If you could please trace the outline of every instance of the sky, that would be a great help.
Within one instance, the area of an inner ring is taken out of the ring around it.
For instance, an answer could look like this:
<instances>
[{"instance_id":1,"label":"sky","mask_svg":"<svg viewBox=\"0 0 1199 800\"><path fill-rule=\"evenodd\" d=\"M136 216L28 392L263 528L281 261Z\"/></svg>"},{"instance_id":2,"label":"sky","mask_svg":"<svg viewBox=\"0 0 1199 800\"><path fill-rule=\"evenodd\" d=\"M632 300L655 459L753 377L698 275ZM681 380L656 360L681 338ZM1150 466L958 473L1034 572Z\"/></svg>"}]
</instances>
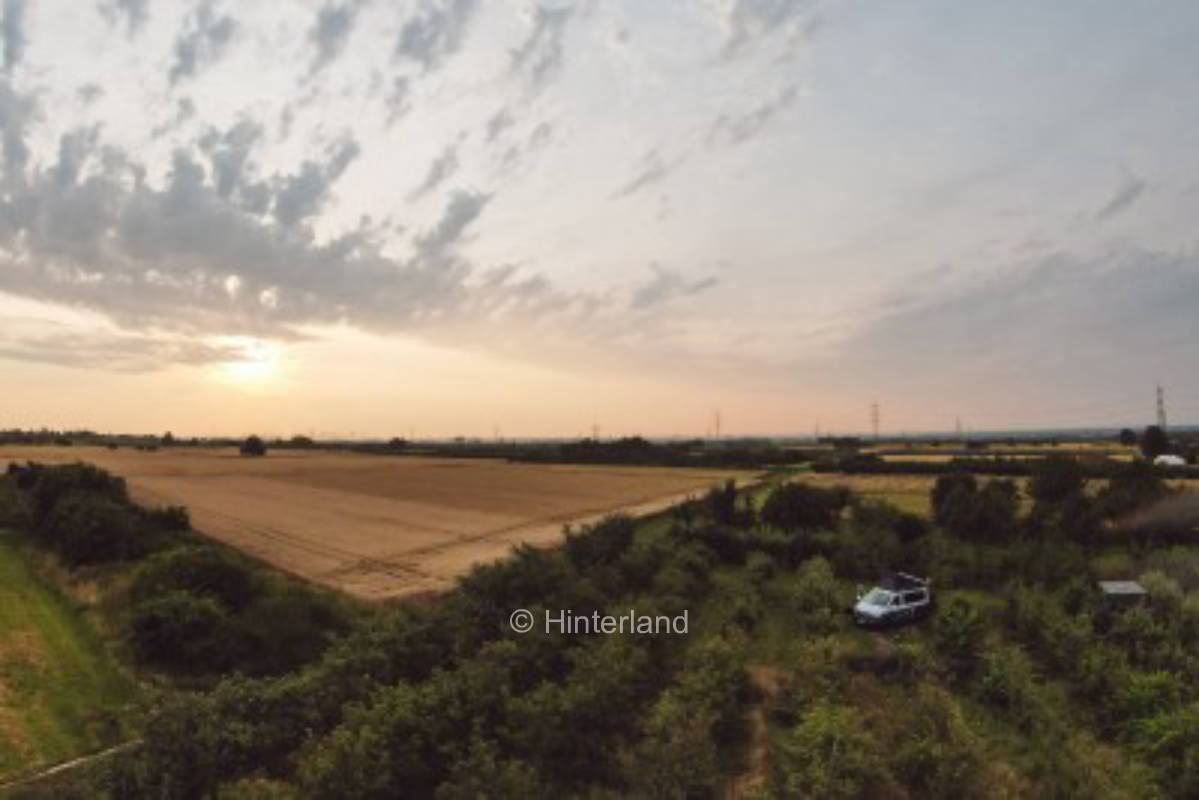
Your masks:
<instances>
[{"instance_id":1,"label":"sky","mask_svg":"<svg viewBox=\"0 0 1199 800\"><path fill-rule=\"evenodd\" d=\"M199 435L488 437L711 434L768 434L867 431L877 402L883 433L1054 427L1152 423L1156 384L1162 384L1172 422L1199 422L1199 5L1189 0L1014 2L842 0L517 1L433 0L236 3L225 0L0 0L0 425Z\"/></svg>"}]
</instances>

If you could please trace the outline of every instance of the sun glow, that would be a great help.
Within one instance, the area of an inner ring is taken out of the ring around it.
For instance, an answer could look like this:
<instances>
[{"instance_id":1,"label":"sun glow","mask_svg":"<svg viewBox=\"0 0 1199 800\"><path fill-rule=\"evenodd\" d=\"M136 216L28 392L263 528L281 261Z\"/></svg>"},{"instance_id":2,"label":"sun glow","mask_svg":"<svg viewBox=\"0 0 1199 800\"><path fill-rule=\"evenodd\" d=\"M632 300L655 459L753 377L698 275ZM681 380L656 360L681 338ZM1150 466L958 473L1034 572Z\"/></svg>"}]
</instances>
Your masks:
<instances>
[{"instance_id":1,"label":"sun glow","mask_svg":"<svg viewBox=\"0 0 1199 800\"><path fill-rule=\"evenodd\" d=\"M222 343L236 347L240 357L233 360L222 362L220 366L222 376L237 384L261 384L275 377L278 371L280 348L272 343L247 337L230 337Z\"/></svg>"}]
</instances>

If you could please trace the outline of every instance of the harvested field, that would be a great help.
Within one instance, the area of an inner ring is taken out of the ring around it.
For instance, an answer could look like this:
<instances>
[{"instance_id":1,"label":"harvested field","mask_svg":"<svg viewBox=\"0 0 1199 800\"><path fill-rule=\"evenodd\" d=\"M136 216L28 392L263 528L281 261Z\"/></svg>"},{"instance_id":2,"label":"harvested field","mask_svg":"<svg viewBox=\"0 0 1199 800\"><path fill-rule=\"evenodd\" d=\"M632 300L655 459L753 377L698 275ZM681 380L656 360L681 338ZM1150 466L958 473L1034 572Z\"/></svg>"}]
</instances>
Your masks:
<instances>
[{"instance_id":1,"label":"harvested field","mask_svg":"<svg viewBox=\"0 0 1199 800\"><path fill-rule=\"evenodd\" d=\"M127 478L133 497L146 504L185 504L196 529L296 575L372 600L446 590L473 565L502 557L516 544L550 545L559 540L563 525L592 521L612 512L651 513L732 476L746 481L751 473L686 469L516 464L496 460L378 456L320 451L274 451L264 458L245 458L230 450L164 450L156 451L0 446L0 463L29 460L45 462L88 461Z\"/></svg>"}]
</instances>

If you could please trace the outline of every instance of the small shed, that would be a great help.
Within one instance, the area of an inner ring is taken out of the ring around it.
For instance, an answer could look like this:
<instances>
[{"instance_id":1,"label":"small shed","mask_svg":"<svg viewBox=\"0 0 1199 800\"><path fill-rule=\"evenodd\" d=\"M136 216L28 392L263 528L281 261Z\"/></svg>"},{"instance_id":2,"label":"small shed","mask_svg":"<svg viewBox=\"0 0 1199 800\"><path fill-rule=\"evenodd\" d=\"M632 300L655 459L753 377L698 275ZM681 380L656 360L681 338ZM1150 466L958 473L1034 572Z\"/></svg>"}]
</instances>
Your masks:
<instances>
[{"instance_id":1,"label":"small shed","mask_svg":"<svg viewBox=\"0 0 1199 800\"><path fill-rule=\"evenodd\" d=\"M1099 581L1098 586L1105 599L1121 603L1133 602L1142 600L1148 596L1148 592L1139 582L1132 580L1117 580L1115 581Z\"/></svg>"}]
</instances>

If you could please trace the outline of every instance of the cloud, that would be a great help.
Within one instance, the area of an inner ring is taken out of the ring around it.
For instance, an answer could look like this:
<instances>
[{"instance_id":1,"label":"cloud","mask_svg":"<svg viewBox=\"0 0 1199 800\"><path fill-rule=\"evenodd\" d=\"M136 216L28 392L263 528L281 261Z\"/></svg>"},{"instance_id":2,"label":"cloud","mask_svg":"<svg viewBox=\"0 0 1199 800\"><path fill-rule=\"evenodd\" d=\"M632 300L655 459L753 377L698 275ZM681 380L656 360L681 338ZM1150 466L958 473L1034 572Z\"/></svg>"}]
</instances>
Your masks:
<instances>
[{"instance_id":1,"label":"cloud","mask_svg":"<svg viewBox=\"0 0 1199 800\"><path fill-rule=\"evenodd\" d=\"M792 85L784 88L773 98L763 103L746 113L737 115L722 114L713 122L708 135L709 142L736 146L746 142L760 134L770 123L793 104L798 94L796 87Z\"/></svg>"},{"instance_id":2,"label":"cloud","mask_svg":"<svg viewBox=\"0 0 1199 800\"><path fill-rule=\"evenodd\" d=\"M24 28L25 24L25 0L3 0L3 18L0 22L0 37L2 37L4 50L4 71L10 74L22 58L27 41Z\"/></svg>"},{"instance_id":3,"label":"cloud","mask_svg":"<svg viewBox=\"0 0 1199 800\"><path fill-rule=\"evenodd\" d=\"M732 0L723 4L721 11L721 22L726 34L724 54L730 57L739 55L749 49L757 40L769 35L786 35L788 49L794 48L798 43L818 29L823 20L817 0Z\"/></svg>"},{"instance_id":4,"label":"cloud","mask_svg":"<svg viewBox=\"0 0 1199 800\"><path fill-rule=\"evenodd\" d=\"M417 61L427 70L434 69L460 49L465 31L478 6L477 0L424 0L421 10L402 26L395 50L396 55Z\"/></svg>"},{"instance_id":5,"label":"cloud","mask_svg":"<svg viewBox=\"0 0 1199 800\"><path fill-rule=\"evenodd\" d=\"M1122 181L1108 201L1094 214L1095 221L1104 221L1120 213L1133 205L1140 197L1148 185L1146 181L1130 173L1125 175Z\"/></svg>"},{"instance_id":6,"label":"cloud","mask_svg":"<svg viewBox=\"0 0 1199 800\"><path fill-rule=\"evenodd\" d=\"M203 68L217 62L224 54L238 27L236 20L228 14L217 15L213 0L202 0L199 6L190 14L183 30L176 39L174 49L175 60L169 74L169 82L173 85L181 80L193 77Z\"/></svg>"},{"instance_id":7,"label":"cloud","mask_svg":"<svg viewBox=\"0 0 1199 800\"><path fill-rule=\"evenodd\" d=\"M434 229L417 240L417 248L419 253L426 257L430 257L443 254L460 240L467 227L477 219L490 199L490 195L460 191L456 191L451 197L441 218Z\"/></svg>"},{"instance_id":8,"label":"cloud","mask_svg":"<svg viewBox=\"0 0 1199 800\"><path fill-rule=\"evenodd\" d=\"M291 227L318 213L321 209L333 184L360 153L360 147L354 139L347 136L334 145L328 156L328 161L322 164L311 160L305 161L298 172L279 179L274 206L274 217L282 226Z\"/></svg>"},{"instance_id":9,"label":"cloud","mask_svg":"<svg viewBox=\"0 0 1199 800\"><path fill-rule=\"evenodd\" d=\"M182 337L116 333L100 330L64 332L0 338L0 358L79 368L129 373L141 373L155 371L171 364L198 366L243 360L249 355L244 347L205 343Z\"/></svg>"},{"instance_id":10,"label":"cloud","mask_svg":"<svg viewBox=\"0 0 1199 800\"><path fill-rule=\"evenodd\" d=\"M98 8L103 18L111 25L119 25L123 18L127 26L127 34L131 37L141 30L148 18L148 0L106 0L98 3Z\"/></svg>"},{"instance_id":11,"label":"cloud","mask_svg":"<svg viewBox=\"0 0 1199 800\"><path fill-rule=\"evenodd\" d=\"M411 80L405 76L395 77L390 90L385 98L385 104L387 111L385 125L389 127L402 118L411 110L410 96L411 92Z\"/></svg>"},{"instance_id":12,"label":"cloud","mask_svg":"<svg viewBox=\"0 0 1199 800\"><path fill-rule=\"evenodd\" d=\"M76 91L76 95L82 105L87 106L93 103L104 95L104 89L97 84L91 83L80 85Z\"/></svg>"},{"instance_id":13,"label":"cloud","mask_svg":"<svg viewBox=\"0 0 1199 800\"><path fill-rule=\"evenodd\" d=\"M636 288L633 292L629 307L635 310L643 310L662 305L676 298L696 295L715 286L718 282L715 276L689 281L676 271L664 268L655 263L649 266L654 275L652 279Z\"/></svg>"},{"instance_id":14,"label":"cloud","mask_svg":"<svg viewBox=\"0 0 1199 800\"><path fill-rule=\"evenodd\" d=\"M345 47L353 27L356 16L361 7L361 0L353 0L342 4L328 3L319 10L312 29L309 34L309 39L316 48L316 53L310 69L310 73L316 73L340 56Z\"/></svg>"},{"instance_id":15,"label":"cloud","mask_svg":"<svg viewBox=\"0 0 1199 800\"><path fill-rule=\"evenodd\" d=\"M194 102L189 96L177 99L175 113L170 120L154 128L151 132L151 139L157 139L180 128L196 116L196 107Z\"/></svg>"},{"instance_id":16,"label":"cloud","mask_svg":"<svg viewBox=\"0 0 1199 800\"><path fill-rule=\"evenodd\" d=\"M514 73L524 73L533 86L541 85L560 68L563 60L563 41L567 26L575 11L574 6L548 7L539 5L534 8L532 25L525 39L511 52L511 68Z\"/></svg>"},{"instance_id":17,"label":"cloud","mask_svg":"<svg viewBox=\"0 0 1199 800\"><path fill-rule=\"evenodd\" d=\"M1042 379L1060 387L1062 379L1127 381L1137 368L1199 356L1193 333L1199 301L1199 252L1188 250L1173 252L1121 246L1094 257L1058 252L984 275L964 278L935 290L925 287L914 295L914 299L876 317L836 355L861 369L871 368L901 375L936 365L939 372L966 380L992 372L992 379L1001 382L1019 376L1022 382Z\"/></svg>"},{"instance_id":18,"label":"cloud","mask_svg":"<svg viewBox=\"0 0 1199 800\"><path fill-rule=\"evenodd\" d=\"M679 158L672 162L665 161L656 148L643 155L641 168L635 175L612 195L613 199L627 197L645 188L662 182L682 164L683 159Z\"/></svg>"},{"instance_id":19,"label":"cloud","mask_svg":"<svg viewBox=\"0 0 1199 800\"><path fill-rule=\"evenodd\" d=\"M357 155L357 143L347 137L294 171L257 178L252 155L264 135L258 123L243 120L225 131L209 130L192 145L175 151L170 170L158 185L146 180L146 170L126 153L103 142L99 126L73 129L61 139L57 157L28 171L21 148L9 147L8 161L23 168L5 171L0 188L0 293L101 313L132 338L115 339L88 357L115 369L130 369L159 360L196 362L225 355L151 343L151 338L196 339L237 334L286 340L309 337L308 327L341 323L381 333L401 330L474 346L507 338L479 332L503 323L506 333L578 306L577 296L560 292L546 279L512 270L480 270L458 252L492 195L458 190L449 199L437 223L411 236L409 256L384 255L392 225L364 219L358 227L319 242L306 222L323 203L331 185ZM10 142L22 144L26 123L38 113L31 101L10 91L0 94L0 117ZM71 348L66 338L14 339L10 334L2 347L9 357L47 359L44 353ZM267 203L251 211L243 198L248 188L264 189ZM84 361L68 352L53 358Z\"/></svg>"},{"instance_id":20,"label":"cloud","mask_svg":"<svg viewBox=\"0 0 1199 800\"><path fill-rule=\"evenodd\" d=\"M432 162L423 180L409 195L409 200L415 200L433 190L454 174L459 169L459 163L457 155L457 143L452 143L443 150Z\"/></svg>"},{"instance_id":21,"label":"cloud","mask_svg":"<svg viewBox=\"0 0 1199 800\"><path fill-rule=\"evenodd\" d=\"M486 139L489 143L493 141L508 128L515 124L515 118L508 107L504 107L491 116L486 123Z\"/></svg>"},{"instance_id":22,"label":"cloud","mask_svg":"<svg viewBox=\"0 0 1199 800\"><path fill-rule=\"evenodd\" d=\"M211 128L198 142L200 149L208 155L213 174L213 187L220 198L240 200L242 207L254 213L264 213L266 204L262 193L269 192L264 183L253 181L252 168L250 157L255 147L264 139L265 129L259 122L243 118L224 133Z\"/></svg>"}]
</instances>

